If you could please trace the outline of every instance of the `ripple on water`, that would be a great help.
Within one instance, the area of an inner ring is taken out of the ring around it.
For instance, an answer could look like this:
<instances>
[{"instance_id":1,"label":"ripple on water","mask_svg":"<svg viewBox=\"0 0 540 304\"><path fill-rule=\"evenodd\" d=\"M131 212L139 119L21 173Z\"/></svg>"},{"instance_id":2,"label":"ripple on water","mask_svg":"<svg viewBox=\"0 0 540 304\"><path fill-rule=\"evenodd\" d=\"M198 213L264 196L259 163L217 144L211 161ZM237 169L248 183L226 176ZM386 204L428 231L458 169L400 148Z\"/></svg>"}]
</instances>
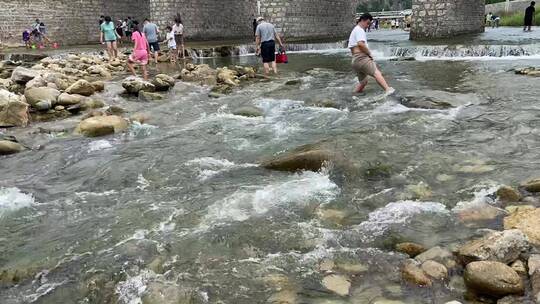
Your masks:
<instances>
[{"instance_id":1,"label":"ripple on water","mask_svg":"<svg viewBox=\"0 0 540 304\"><path fill-rule=\"evenodd\" d=\"M0 188L0 218L11 212L34 205L36 202L32 194L28 194L21 192L21 190L15 187L10 187L8 188Z\"/></svg>"},{"instance_id":2,"label":"ripple on water","mask_svg":"<svg viewBox=\"0 0 540 304\"><path fill-rule=\"evenodd\" d=\"M237 164L226 159L218 159L211 157L204 157L191 160L185 163L185 165L190 166L194 166L198 167L198 178L200 181L204 181L212 177L222 173L236 169L243 168L258 167L258 164L248 164L250 163L242 164Z\"/></svg>"}]
</instances>

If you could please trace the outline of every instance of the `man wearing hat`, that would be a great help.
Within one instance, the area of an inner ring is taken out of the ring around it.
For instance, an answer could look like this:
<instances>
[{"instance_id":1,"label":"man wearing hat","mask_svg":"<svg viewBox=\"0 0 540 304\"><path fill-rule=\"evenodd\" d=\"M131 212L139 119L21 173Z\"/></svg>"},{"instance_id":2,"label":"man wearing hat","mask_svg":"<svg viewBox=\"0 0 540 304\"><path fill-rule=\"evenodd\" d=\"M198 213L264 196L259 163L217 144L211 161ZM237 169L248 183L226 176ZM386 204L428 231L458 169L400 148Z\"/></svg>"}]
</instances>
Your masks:
<instances>
[{"instance_id":1,"label":"man wearing hat","mask_svg":"<svg viewBox=\"0 0 540 304\"><path fill-rule=\"evenodd\" d=\"M273 24L265 21L263 17L258 17L257 20L256 37L257 55L261 55L263 62L265 73L267 76L270 71L270 63L275 74L277 74L277 65L275 61L275 56L276 50L275 39L283 49L283 44Z\"/></svg>"},{"instance_id":2,"label":"man wearing hat","mask_svg":"<svg viewBox=\"0 0 540 304\"><path fill-rule=\"evenodd\" d=\"M353 30L349 38L348 47L351 51L353 58L352 63L352 67L358 78L359 82L356 88L355 92L358 93L362 92L368 83L368 76L374 77L379 85L384 89L387 95L393 94L396 91L388 85L382 74L378 69L368 45L366 30L374 19L370 14L366 13L361 16L357 21L357 24Z\"/></svg>"}]
</instances>

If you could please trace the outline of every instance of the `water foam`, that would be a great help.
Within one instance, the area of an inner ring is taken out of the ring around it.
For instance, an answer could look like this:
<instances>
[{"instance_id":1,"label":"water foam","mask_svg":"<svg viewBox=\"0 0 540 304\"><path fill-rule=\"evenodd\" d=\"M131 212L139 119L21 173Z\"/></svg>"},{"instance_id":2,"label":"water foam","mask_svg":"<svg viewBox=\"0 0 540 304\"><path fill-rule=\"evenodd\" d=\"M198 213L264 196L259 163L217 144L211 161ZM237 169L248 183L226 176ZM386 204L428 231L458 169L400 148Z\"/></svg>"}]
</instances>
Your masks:
<instances>
[{"instance_id":1,"label":"water foam","mask_svg":"<svg viewBox=\"0 0 540 304\"><path fill-rule=\"evenodd\" d=\"M9 188L0 188L0 218L6 214L23 208L29 207L37 203L32 195L21 192L21 190L15 187L11 187Z\"/></svg>"},{"instance_id":2,"label":"water foam","mask_svg":"<svg viewBox=\"0 0 540 304\"><path fill-rule=\"evenodd\" d=\"M107 140L99 140L90 142L88 148L88 152L93 152L108 149L112 148L114 146Z\"/></svg>"},{"instance_id":3,"label":"water foam","mask_svg":"<svg viewBox=\"0 0 540 304\"><path fill-rule=\"evenodd\" d=\"M147 288L147 285L150 280L156 276L152 271L144 270L135 276L129 276L126 280L121 282L117 284L116 289L116 293L118 296L118 302L124 304L142 304L142 300L141 298L144 294Z\"/></svg>"},{"instance_id":4,"label":"water foam","mask_svg":"<svg viewBox=\"0 0 540 304\"><path fill-rule=\"evenodd\" d=\"M184 164L190 166L198 166L198 178L200 181L204 181L208 179L221 173L229 171L240 168L258 167L258 164L248 164L250 163L242 164L237 164L226 159L218 159L211 157L205 157L201 158L197 158L189 161Z\"/></svg>"},{"instance_id":5,"label":"water foam","mask_svg":"<svg viewBox=\"0 0 540 304\"><path fill-rule=\"evenodd\" d=\"M208 212L202 221L206 225L215 225L223 222L244 221L251 217L264 214L274 208L285 207L290 204L305 205L315 200L321 203L326 203L334 199L339 192L339 187L329 179L328 175L324 173L304 172L291 177L289 180L271 184L253 191L240 190L209 207Z\"/></svg>"}]
</instances>

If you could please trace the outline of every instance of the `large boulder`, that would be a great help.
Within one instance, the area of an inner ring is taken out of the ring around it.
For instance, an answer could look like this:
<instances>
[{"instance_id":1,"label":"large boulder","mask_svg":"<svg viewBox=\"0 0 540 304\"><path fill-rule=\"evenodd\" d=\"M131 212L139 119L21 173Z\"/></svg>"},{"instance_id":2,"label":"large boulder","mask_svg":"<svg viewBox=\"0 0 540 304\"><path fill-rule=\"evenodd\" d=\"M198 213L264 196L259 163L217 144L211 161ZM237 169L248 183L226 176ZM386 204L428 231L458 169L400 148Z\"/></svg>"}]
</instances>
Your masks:
<instances>
[{"instance_id":1,"label":"large boulder","mask_svg":"<svg viewBox=\"0 0 540 304\"><path fill-rule=\"evenodd\" d=\"M0 113L0 127L23 127L27 126L29 119L28 115L28 111L29 105L22 101L17 100L13 100L4 105Z\"/></svg>"},{"instance_id":2,"label":"large boulder","mask_svg":"<svg viewBox=\"0 0 540 304\"><path fill-rule=\"evenodd\" d=\"M218 82L234 86L238 85L239 81L238 82L237 77L238 73L225 67L226 68L221 68L217 70L217 78Z\"/></svg>"},{"instance_id":3,"label":"large boulder","mask_svg":"<svg viewBox=\"0 0 540 304\"><path fill-rule=\"evenodd\" d=\"M157 91L166 91L175 86L175 79L172 77L168 75L164 74L159 74L157 75L156 75L152 82L152 83L155 87L156 92Z\"/></svg>"},{"instance_id":4,"label":"large boulder","mask_svg":"<svg viewBox=\"0 0 540 304\"><path fill-rule=\"evenodd\" d=\"M488 260L501 262L507 264L517 260L521 253L526 252L529 248L529 244L526 236L520 230L507 230L500 232L493 232L480 239L469 242L460 247L458 251L458 256L463 264L467 264L474 261L486 261Z\"/></svg>"},{"instance_id":5,"label":"large boulder","mask_svg":"<svg viewBox=\"0 0 540 304\"><path fill-rule=\"evenodd\" d=\"M530 243L531 244L540 249L540 208L533 209L525 208L518 208L508 216L504 218L504 229L518 229L522 232L527 236Z\"/></svg>"},{"instance_id":6,"label":"large boulder","mask_svg":"<svg viewBox=\"0 0 540 304\"><path fill-rule=\"evenodd\" d=\"M299 151L287 153L278 156L261 164L266 169L281 171L288 171L292 172L301 170L318 171L328 162L332 161L333 157L332 153L326 150L320 150L316 149L316 150Z\"/></svg>"},{"instance_id":7,"label":"large boulder","mask_svg":"<svg viewBox=\"0 0 540 304\"><path fill-rule=\"evenodd\" d=\"M84 100L85 96L74 94L63 93L61 94L60 94L57 100L57 104L60 105L65 106L69 106L78 104Z\"/></svg>"},{"instance_id":8,"label":"large boulder","mask_svg":"<svg viewBox=\"0 0 540 304\"><path fill-rule=\"evenodd\" d=\"M13 72L11 76L11 80L16 83L22 84L24 85L25 84L36 77L40 75L40 72L36 70L29 69L22 67L17 67L17 68L13 70Z\"/></svg>"},{"instance_id":9,"label":"large boulder","mask_svg":"<svg viewBox=\"0 0 540 304\"><path fill-rule=\"evenodd\" d=\"M205 64L198 65L196 66L192 64L188 64L185 69L182 70L179 77L184 81L195 82L200 82L208 85L212 85L216 83L216 79L217 71L211 68L209 65Z\"/></svg>"},{"instance_id":10,"label":"large boulder","mask_svg":"<svg viewBox=\"0 0 540 304\"><path fill-rule=\"evenodd\" d=\"M8 155L17 153L22 151L26 148L20 144L16 142L7 140L0 140L0 155Z\"/></svg>"},{"instance_id":11,"label":"large boulder","mask_svg":"<svg viewBox=\"0 0 540 304\"><path fill-rule=\"evenodd\" d=\"M502 186L497 190L496 194L499 200L506 203L513 202L518 202L521 198L522 197L520 193L515 189L511 187L507 186Z\"/></svg>"},{"instance_id":12,"label":"large boulder","mask_svg":"<svg viewBox=\"0 0 540 304\"><path fill-rule=\"evenodd\" d=\"M128 122L120 116L110 115L112 116L97 116L88 118L80 122L75 132L78 134L81 134L88 137L94 137L103 136L124 131L128 128Z\"/></svg>"},{"instance_id":13,"label":"large boulder","mask_svg":"<svg viewBox=\"0 0 540 304\"><path fill-rule=\"evenodd\" d=\"M39 76L37 76L25 84L25 88L28 89L34 87L45 87L47 86L47 82L43 77Z\"/></svg>"},{"instance_id":14,"label":"large boulder","mask_svg":"<svg viewBox=\"0 0 540 304\"><path fill-rule=\"evenodd\" d=\"M71 94L77 94L85 96L89 96L95 93L95 88L91 83L86 80L81 79L74 83L66 89L66 93Z\"/></svg>"},{"instance_id":15,"label":"large boulder","mask_svg":"<svg viewBox=\"0 0 540 304\"><path fill-rule=\"evenodd\" d=\"M9 102L16 101L20 101L20 96L9 91L4 89L0 89L0 110L2 110Z\"/></svg>"},{"instance_id":16,"label":"large boulder","mask_svg":"<svg viewBox=\"0 0 540 304\"><path fill-rule=\"evenodd\" d=\"M475 293L499 298L513 294L522 294L524 291L524 284L521 277L510 267L502 263L494 261L481 261L468 264L465 269L464 276L466 286Z\"/></svg>"},{"instance_id":17,"label":"large boulder","mask_svg":"<svg viewBox=\"0 0 540 304\"><path fill-rule=\"evenodd\" d=\"M56 103L58 98L61 93L57 90L52 88L46 87L32 87L34 88L27 89L24 94L26 99L26 102L32 106L34 106L40 102L50 103L53 107Z\"/></svg>"},{"instance_id":18,"label":"large boulder","mask_svg":"<svg viewBox=\"0 0 540 304\"><path fill-rule=\"evenodd\" d=\"M128 94L137 95L138 95L140 91L153 92L156 90L155 86L151 83L140 78L134 77L129 77L122 82L122 85Z\"/></svg>"}]
</instances>

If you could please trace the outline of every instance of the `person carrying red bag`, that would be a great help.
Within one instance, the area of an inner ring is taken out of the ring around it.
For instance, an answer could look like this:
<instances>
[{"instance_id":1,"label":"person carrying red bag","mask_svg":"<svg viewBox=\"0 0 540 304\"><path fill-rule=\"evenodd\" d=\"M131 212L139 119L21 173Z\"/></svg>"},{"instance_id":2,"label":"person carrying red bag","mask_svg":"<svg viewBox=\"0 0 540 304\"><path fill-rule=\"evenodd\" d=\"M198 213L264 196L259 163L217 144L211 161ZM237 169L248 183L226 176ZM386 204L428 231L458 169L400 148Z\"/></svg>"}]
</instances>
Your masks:
<instances>
[{"instance_id":1,"label":"person carrying red bag","mask_svg":"<svg viewBox=\"0 0 540 304\"><path fill-rule=\"evenodd\" d=\"M275 41L276 39L280 47L281 48L285 48L273 24L265 21L263 17L258 17L257 20L258 25L256 29L256 37L257 55L262 57L265 73L267 76L270 72L270 66L271 64L274 73L277 74L278 73L276 61L276 48Z\"/></svg>"}]
</instances>

